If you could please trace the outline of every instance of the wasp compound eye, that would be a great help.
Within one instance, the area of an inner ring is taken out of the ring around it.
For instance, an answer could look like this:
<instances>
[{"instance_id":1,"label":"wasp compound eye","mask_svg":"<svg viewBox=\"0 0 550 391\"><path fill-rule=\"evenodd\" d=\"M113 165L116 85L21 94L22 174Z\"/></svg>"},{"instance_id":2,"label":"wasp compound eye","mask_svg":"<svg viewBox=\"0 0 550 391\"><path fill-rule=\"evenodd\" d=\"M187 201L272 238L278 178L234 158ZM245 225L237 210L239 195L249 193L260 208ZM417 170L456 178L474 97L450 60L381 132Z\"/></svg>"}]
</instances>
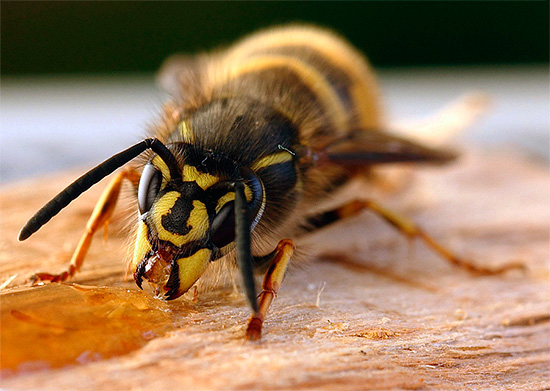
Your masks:
<instances>
[{"instance_id":1,"label":"wasp compound eye","mask_svg":"<svg viewBox=\"0 0 550 391\"><path fill-rule=\"evenodd\" d=\"M143 214L149 211L160 189L162 178L162 174L153 164L149 163L144 167L140 180L138 190L138 206L140 214Z\"/></svg>"},{"instance_id":2,"label":"wasp compound eye","mask_svg":"<svg viewBox=\"0 0 550 391\"><path fill-rule=\"evenodd\" d=\"M214 219L211 226L212 236L212 241L218 248L222 248L235 240L235 227L234 202L231 201L224 205Z\"/></svg>"}]
</instances>

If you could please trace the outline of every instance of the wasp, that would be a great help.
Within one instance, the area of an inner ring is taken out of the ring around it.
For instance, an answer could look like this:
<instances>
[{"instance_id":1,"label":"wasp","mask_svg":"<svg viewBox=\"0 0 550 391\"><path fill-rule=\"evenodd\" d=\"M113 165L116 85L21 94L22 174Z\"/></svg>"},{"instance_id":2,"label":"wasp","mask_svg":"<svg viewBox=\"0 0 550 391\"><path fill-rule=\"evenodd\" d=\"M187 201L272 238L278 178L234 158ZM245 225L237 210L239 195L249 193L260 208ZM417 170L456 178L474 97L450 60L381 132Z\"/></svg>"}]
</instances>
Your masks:
<instances>
[{"instance_id":1,"label":"wasp","mask_svg":"<svg viewBox=\"0 0 550 391\"><path fill-rule=\"evenodd\" d=\"M487 271L461 260L408 219L396 214L374 201L360 197L330 210L318 210L321 202L355 178L368 178L376 166L394 163L447 163L456 158L456 153L423 145L387 132L375 77L366 59L346 41L331 32L312 26L291 26L270 29L247 37L223 51L195 56L175 55L164 65L160 80L172 97L165 105L158 123L144 140L113 156L81 176L39 210L20 231L19 240L25 240L91 186L120 168L98 201L67 270L60 274L38 273L35 281L61 282L71 278L81 267L94 235L110 219L124 180L132 182L138 208L133 253L129 267L138 286L145 280L166 300L176 299L192 287L212 262L229 255L236 260L245 297L252 310L246 333L248 339L259 339L268 308L279 290L295 249L294 239L368 209L374 211L409 237L422 239L437 252L452 262L479 271ZM259 295L254 275L258 271L265 273Z\"/></svg>"}]
</instances>

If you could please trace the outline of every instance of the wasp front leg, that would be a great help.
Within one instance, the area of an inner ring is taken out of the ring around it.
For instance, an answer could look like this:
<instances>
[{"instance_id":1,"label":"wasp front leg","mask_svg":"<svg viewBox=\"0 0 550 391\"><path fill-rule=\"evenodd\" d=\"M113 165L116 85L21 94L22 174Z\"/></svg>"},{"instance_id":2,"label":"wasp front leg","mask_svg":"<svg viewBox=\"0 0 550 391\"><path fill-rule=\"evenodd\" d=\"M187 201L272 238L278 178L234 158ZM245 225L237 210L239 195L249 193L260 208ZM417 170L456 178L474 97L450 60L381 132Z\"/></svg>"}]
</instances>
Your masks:
<instances>
[{"instance_id":1,"label":"wasp front leg","mask_svg":"<svg viewBox=\"0 0 550 391\"><path fill-rule=\"evenodd\" d=\"M474 273L483 275L500 274L512 269L523 269L524 265L520 263L511 263L495 268L491 268L474 264L470 261L459 256L428 234L420 227L407 217L396 213L371 200L360 200L356 199L337 208L312 217L308 220L309 226L315 229L321 228L338 220L353 216L364 210L370 210L385 220L411 240L420 239L433 250L450 263Z\"/></svg>"},{"instance_id":2,"label":"wasp front leg","mask_svg":"<svg viewBox=\"0 0 550 391\"><path fill-rule=\"evenodd\" d=\"M289 239L283 239L278 244L273 253L271 264L265 274L262 286L262 290L258 297L258 309L252 316L248 323L246 335L249 340L258 340L261 336L262 325L268 310L277 293L280 288L295 248L293 241Z\"/></svg>"},{"instance_id":3,"label":"wasp front leg","mask_svg":"<svg viewBox=\"0 0 550 391\"><path fill-rule=\"evenodd\" d=\"M116 175L103 192L96 205L86 225L86 229L73 253L68 269L58 274L42 273L38 273L30 277L34 284L47 281L52 282L63 282L73 277L76 272L80 270L90 246L94 235L103 225L106 229L115 207L119 196L123 180L127 179L135 183L139 180L139 175L133 170L127 170L121 172Z\"/></svg>"}]
</instances>

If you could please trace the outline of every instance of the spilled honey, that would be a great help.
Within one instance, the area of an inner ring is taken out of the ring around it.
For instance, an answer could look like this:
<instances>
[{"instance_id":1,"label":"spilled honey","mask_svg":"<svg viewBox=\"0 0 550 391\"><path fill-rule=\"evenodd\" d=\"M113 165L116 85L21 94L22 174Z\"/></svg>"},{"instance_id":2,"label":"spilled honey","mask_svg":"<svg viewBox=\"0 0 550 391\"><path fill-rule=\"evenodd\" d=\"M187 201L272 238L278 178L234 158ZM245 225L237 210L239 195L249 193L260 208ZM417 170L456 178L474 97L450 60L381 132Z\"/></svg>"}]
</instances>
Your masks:
<instances>
[{"instance_id":1,"label":"spilled honey","mask_svg":"<svg viewBox=\"0 0 550 391\"><path fill-rule=\"evenodd\" d=\"M169 303L164 302L140 291L123 289L116 287L88 287L72 284L52 284L7 291L0 294L1 308L0 368L2 376L39 369L55 368L71 364L81 364L124 354L139 348L155 337L160 336L175 328Z\"/></svg>"}]
</instances>

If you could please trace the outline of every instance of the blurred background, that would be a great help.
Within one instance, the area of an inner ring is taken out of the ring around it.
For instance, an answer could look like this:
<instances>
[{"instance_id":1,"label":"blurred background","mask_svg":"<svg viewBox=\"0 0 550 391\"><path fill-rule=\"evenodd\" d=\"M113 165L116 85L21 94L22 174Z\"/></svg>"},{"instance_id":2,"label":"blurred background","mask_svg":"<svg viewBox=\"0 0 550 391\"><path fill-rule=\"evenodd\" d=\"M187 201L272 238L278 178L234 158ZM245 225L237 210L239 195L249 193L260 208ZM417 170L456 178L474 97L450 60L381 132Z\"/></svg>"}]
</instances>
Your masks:
<instances>
[{"instance_id":1,"label":"blurred background","mask_svg":"<svg viewBox=\"0 0 550 391\"><path fill-rule=\"evenodd\" d=\"M547 161L550 148L549 35L549 6L547 1L500 2L142 2L1 2L1 90L0 179L6 183L78 165L84 166L99 162L142 138L147 124L154 120L164 96L154 83L154 73L167 56L176 52L194 53L226 45L256 29L292 22L309 22L334 29L365 53L378 72L386 106L392 119L426 115L466 92L479 89L493 95L493 111L462 137L485 148L519 148L535 158Z\"/></svg>"}]
</instances>

